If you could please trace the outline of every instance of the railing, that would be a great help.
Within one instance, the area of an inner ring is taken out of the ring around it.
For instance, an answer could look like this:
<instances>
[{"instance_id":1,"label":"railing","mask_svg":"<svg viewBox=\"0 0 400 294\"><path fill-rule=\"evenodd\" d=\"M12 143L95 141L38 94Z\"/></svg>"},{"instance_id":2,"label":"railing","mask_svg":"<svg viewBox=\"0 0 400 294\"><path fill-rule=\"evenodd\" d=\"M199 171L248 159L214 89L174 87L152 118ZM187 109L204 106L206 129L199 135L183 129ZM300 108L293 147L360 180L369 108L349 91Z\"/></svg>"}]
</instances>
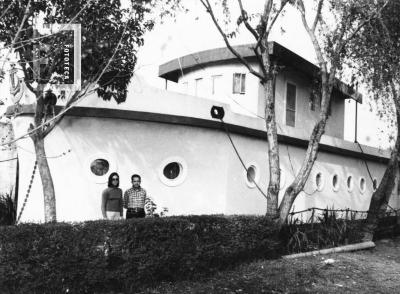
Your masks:
<instances>
[{"instance_id":1,"label":"railing","mask_svg":"<svg viewBox=\"0 0 400 294\"><path fill-rule=\"evenodd\" d=\"M324 218L328 216L333 217L337 219L348 220L356 220L365 219L367 216L369 211L356 210L350 209L346 209L322 208L312 207L307 209L299 211L289 213L288 220L288 224L297 223L309 223L319 222L322 216ZM398 216L400 213L400 209L395 209L388 205L389 210L385 211L381 217Z\"/></svg>"}]
</instances>

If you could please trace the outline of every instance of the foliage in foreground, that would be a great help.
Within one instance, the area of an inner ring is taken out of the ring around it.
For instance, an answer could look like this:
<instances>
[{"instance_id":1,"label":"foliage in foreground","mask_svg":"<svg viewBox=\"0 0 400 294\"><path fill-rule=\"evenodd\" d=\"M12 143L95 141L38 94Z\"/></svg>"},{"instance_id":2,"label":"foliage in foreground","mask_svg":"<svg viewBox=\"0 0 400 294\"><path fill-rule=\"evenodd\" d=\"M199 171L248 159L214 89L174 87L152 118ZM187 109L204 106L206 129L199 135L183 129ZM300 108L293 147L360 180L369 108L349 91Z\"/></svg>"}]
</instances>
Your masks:
<instances>
[{"instance_id":1,"label":"foliage in foreground","mask_svg":"<svg viewBox=\"0 0 400 294\"><path fill-rule=\"evenodd\" d=\"M290 219L285 227L283 227L281 231L282 239L285 240L286 248L286 253L295 253L304 252L339 246L359 242L362 238L362 230L363 220L358 220L351 216L350 218L340 217L335 210L326 209L320 214L311 217L311 221L305 222L300 221L298 218Z\"/></svg>"},{"instance_id":2,"label":"foliage in foreground","mask_svg":"<svg viewBox=\"0 0 400 294\"><path fill-rule=\"evenodd\" d=\"M360 226L362 221L356 220L345 221L327 213L320 223L304 224L292 223L279 234L276 224L267 218L251 216L194 216L136 219L124 221L95 221L72 224L63 223L41 224L26 224L0 227L0 285L1 293L125 293L132 293L145 287L158 285L161 281L175 281L200 278L211 275L222 269L229 269L239 264L257 259L274 258L288 253L336 246L361 241ZM393 218L381 223L385 227L392 227L397 219Z\"/></svg>"},{"instance_id":3,"label":"foliage in foreground","mask_svg":"<svg viewBox=\"0 0 400 294\"><path fill-rule=\"evenodd\" d=\"M16 215L16 207L12 198L9 193L5 195L0 195L0 225L11 225L15 223Z\"/></svg>"},{"instance_id":4,"label":"foliage in foreground","mask_svg":"<svg viewBox=\"0 0 400 294\"><path fill-rule=\"evenodd\" d=\"M74 224L27 224L11 227L0 227L0 289L5 293L89 293L113 291L131 293L133 289L160 281L185 279L212 273L223 268L227 268L244 261L258 258L275 257L281 247L274 227L268 219L259 217L242 217L190 216L188 217L153 218L115 222L99 221Z\"/></svg>"}]
</instances>

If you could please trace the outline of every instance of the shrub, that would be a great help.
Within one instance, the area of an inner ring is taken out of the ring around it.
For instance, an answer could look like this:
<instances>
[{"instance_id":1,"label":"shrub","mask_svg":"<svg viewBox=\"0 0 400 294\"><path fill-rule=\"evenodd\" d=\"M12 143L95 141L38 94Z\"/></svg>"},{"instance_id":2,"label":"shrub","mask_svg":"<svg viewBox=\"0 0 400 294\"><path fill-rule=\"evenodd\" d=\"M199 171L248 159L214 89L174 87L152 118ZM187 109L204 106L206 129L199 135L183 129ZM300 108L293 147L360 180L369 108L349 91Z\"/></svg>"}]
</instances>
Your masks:
<instances>
[{"instance_id":1,"label":"shrub","mask_svg":"<svg viewBox=\"0 0 400 294\"><path fill-rule=\"evenodd\" d=\"M351 218L350 220L345 218L338 217L336 212L327 209L320 215L316 216L315 220L304 223L297 219L292 220L281 230L281 238L285 241L287 253L295 253L311 251L325 248L329 248L348 244L361 242L362 234L361 228L364 221Z\"/></svg>"},{"instance_id":2,"label":"shrub","mask_svg":"<svg viewBox=\"0 0 400 294\"><path fill-rule=\"evenodd\" d=\"M195 216L133 219L125 221L93 221L81 223L27 224L0 227L0 289L2 294L35 293L132 293L141 288L163 281L173 281L199 277L213 273L218 270L229 268L238 264L260 258L272 258L295 251L312 250L359 242L361 238L360 229L363 221L357 220L345 221L327 213L318 223L304 224L292 223L283 229L279 235L274 223L265 217L239 216L228 217L218 216ZM393 224L395 219L380 222L380 229Z\"/></svg>"},{"instance_id":3,"label":"shrub","mask_svg":"<svg viewBox=\"0 0 400 294\"><path fill-rule=\"evenodd\" d=\"M15 223L16 217L16 207L12 198L9 193L5 195L0 195L0 225L11 225Z\"/></svg>"},{"instance_id":4,"label":"shrub","mask_svg":"<svg viewBox=\"0 0 400 294\"><path fill-rule=\"evenodd\" d=\"M112 291L130 293L139 288L163 280L176 280L196 277L212 273L219 269L227 268L244 261L278 256L282 247L278 239L274 224L266 218L258 217L187 216L183 217L149 218L124 221L96 221L73 224L62 223L54 224L26 224L0 228L0 289L5 293L104 293Z\"/></svg>"},{"instance_id":5,"label":"shrub","mask_svg":"<svg viewBox=\"0 0 400 294\"><path fill-rule=\"evenodd\" d=\"M378 222L378 226L374 234L374 239L392 238L392 237L400 235L400 216L397 215L393 216L388 216L380 218Z\"/></svg>"}]
</instances>

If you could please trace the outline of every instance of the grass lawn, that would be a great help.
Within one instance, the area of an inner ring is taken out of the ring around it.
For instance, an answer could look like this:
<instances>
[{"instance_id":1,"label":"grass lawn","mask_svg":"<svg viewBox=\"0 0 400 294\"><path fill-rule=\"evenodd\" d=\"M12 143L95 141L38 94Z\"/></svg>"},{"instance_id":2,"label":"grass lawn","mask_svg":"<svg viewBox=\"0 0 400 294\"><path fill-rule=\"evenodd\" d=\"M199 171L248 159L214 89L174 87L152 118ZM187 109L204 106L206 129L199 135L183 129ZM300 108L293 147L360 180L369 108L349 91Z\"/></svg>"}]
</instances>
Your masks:
<instances>
[{"instance_id":1,"label":"grass lawn","mask_svg":"<svg viewBox=\"0 0 400 294\"><path fill-rule=\"evenodd\" d=\"M203 280L179 282L175 283L165 283L153 288L149 288L140 293L172 293L176 294L185 293L305 293L400 293L400 237L395 239L376 241L376 249L347 253L335 254L288 260L263 260L239 266L233 270L220 272L213 276ZM330 258L334 260L333 264L327 264L323 261Z\"/></svg>"}]
</instances>

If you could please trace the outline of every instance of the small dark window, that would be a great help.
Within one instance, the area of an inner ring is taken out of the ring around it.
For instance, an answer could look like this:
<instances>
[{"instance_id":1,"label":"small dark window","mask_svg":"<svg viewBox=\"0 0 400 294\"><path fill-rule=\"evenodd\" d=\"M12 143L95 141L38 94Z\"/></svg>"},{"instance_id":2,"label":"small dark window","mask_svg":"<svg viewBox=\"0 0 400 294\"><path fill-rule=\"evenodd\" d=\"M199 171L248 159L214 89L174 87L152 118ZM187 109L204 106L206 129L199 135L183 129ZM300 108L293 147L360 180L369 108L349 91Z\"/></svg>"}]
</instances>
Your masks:
<instances>
[{"instance_id":1,"label":"small dark window","mask_svg":"<svg viewBox=\"0 0 400 294\"><path fill-rule=\"evenodd\" d=\"M233 93L236 94L244 94L245 92L246 74L240 73L234 73L233 76Z\"/></svg>"},{"instance_id":2,"label":"small dark window","mask_svg":"<svg viewBox=\"0 0 400 294\"><path fill-rule=\"evenodd\" d=\"M106 174L109 170L109 163L107 160L103 159L96 159L91 163L90 168L93 174L94 174L97 176L102 176Z\"/></svg>"},{"instance_id":3,"label":"small dark window","mask_svg":"<svg viewBox=\"0 0 400 294\"><path fill-rule=\"evenodd\" d=\"M254 166L250 166L247 170L247 179L249 183L253 183L255 180L256 173L255 168Z\"/></svg>"},{"instance_id":4,"label":"small dark window","mask_svg":"<svg viewBox=\"0 0 400 294\"><path fill-rule=\"evenodd\" d=\"M375 191L377 188L377 179L374 179L373 182L373 190Z\"/></svg>"},{"instance_id":5,"label":"small dark window","mask_svg":"<svg viewBox=\"0 0 400 294\"><path fill-rule=\"evenodd\" d=\"M323 186L323 181L321 172L320 174L319 172L316 176L315 180L316 182L316 186L318 190L322 190Z\"/></svg>"},{"instance_id":6,"label":"small dark window","mask_svg":"<svg viewBox=\"0 0 400 294\"><path fill-rule=\"evenodd\" d=\"M286 103L286 125L294 127L295 125L295 121L296 103L296 86L292 84L288 83L287 84Z\"/></svg>"},{"instance_id":7,"label":"small dark window","mask_svg":"<svg viewBox=\"0 0 400 294\"><path fill-rule=\"evenodd\" d=\"M169 179L171 180L175 179L179 176L181 169L180 164L176 162L171 162L164 167L163 172L164 176Z\"/></svg>"},{"instance_id":8,"label":"small dark window","mask_svg":"<svg viewBox=\"0 0 400 294\"><path fill-rule=\"evenodd\" d=\"M361 192L364 192L366 188L366 182L364 178L362 178L360 179L359 188Z\"/></svg>"},{"instance_id":9,"label":"small dark window","mask_svg":"<svg viewBox=\"0 0 400 294\"><path fill-rule=\"evenodd\" d=\"M309 100L310 110L315 111L316 97L312 91L310 94Z\"/></svg>"},{"instance_id":10,"label":"small dark window","mask_svg":"<svg viewBox=\"0 0 400 294\"><path fill-rule=\"evenodd\" d=\"M350 192L353 188L353 180L352 176L348 176L347 181L347 187Z\"/></svg>"},{"instance_id":11,"label":"small dark window","mask_svg":"<svg viewBox=\"0 0 400 294\"><path fill-rule=\"evenodd\" d=\"M336 175L334 175L332 179L332 185L334 190L337 190L338 188L338 176Z\"/></svg>"},{"instance_id":12,"label":"small dark window","mask_svg":"<svg viewBox=\"0 0 400 294\"><path fill-rule=\"evenodd\" d=\"M202 94L202 83L203 79L201 78L197 78L199 79L195 79L195 96L198 96Z\"/></svg>"}]
</instances>

